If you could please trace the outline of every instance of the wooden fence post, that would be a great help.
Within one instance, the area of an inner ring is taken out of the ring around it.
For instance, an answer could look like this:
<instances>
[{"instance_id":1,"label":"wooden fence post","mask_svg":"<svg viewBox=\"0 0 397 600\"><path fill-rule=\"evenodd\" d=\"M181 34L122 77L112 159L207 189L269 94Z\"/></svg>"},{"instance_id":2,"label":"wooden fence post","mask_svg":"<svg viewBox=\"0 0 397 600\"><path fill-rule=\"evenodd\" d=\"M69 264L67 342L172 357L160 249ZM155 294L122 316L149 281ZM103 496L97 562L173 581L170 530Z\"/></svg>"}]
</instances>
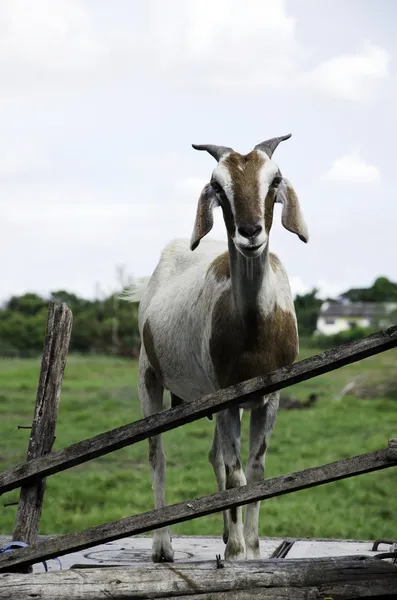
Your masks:
<instances>
[{"instance_id":1,"label":"wooden fence post","mask_svg":"<svg viewBox=\"0 0 397 600\"><path fill-rule=\"evenodd\" d=\"M27 457L28 461L42 456L51 452L54 440L54 436L62 382L72 327L72 314L69 308L64 303L60 306L50 301L48 313L46 334L44 344L38 388ZM29 545L36 541L41 513L46 479L38 479L35 483L21 487L20 498L16 518L16 523L13 535L13 540L23 542Z\"/></svg>"}]
</instances>

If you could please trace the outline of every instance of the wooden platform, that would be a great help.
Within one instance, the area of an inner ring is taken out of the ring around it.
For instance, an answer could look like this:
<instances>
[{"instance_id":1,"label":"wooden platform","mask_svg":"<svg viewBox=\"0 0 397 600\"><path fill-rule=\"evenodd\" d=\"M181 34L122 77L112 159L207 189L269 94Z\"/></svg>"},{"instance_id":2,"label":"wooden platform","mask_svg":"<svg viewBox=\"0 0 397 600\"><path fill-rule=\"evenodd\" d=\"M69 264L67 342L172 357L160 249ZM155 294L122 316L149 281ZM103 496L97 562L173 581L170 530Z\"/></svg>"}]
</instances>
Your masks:
<instances>
[{"instance_id":1,"label":"wooden platform","mask_svg":"<svg viewBox=\"0 0 397 600\"><path fill-rule=\"evenodd\" d=\"M76 565L80 565L96 567L123 566L132 566L151 561L151 536L135 536L96 546L81 552L71 553L60 558L61 565L55 560L47 561L48 571L66 570ZM358 555L373 556L390 550L390 545L381 545L376 552L372 551L373 542L369 541L310 539L288 539L293 542L292 546L283 557L287 559L354 556ZM175 563L205 561L215 561L217 554L223 558L225 546L220 537L196 537L181 536L173 538L173 546L175 553ZM262 560L274 557L286 538L262 538L260 542L261 556ZM11 541L11 536L0 536L0 548L4 546ZM40 563L33 566L35 573L45 572L44 564ZM43 539L48 536L39 536Z\"/></svg>"},{"instance_id":2,"label":"wooden platform","mask_svg":"<svg viewBox=\"0 0 397 600\"><path fill-rule=\"evenodd\" d=\"M146 536L125 538L61 557L61 567L56 560L48 560L48 573L44 573L44 564L35 564L33 574L0 573L0 600L25 600L30 597L45 600L96 600L100 598L148 600L250 600L255 597L264 600L323 600L328 599L349 600L361 598L392 600L397 597L397 567L387 560L372 558L377 554L389 551L390 545L384 545L376 552L372 552L372 543L344 540L287 540L276 538L263 538L260 543L261 560L230 562L216 559L216 554L223 556L224 544L220 537L177 537L173 539L175 562L154 565L151 561L151 538ZM10 537L0 536L0 545L10 542Z\"/></svg>"}]
</instances>

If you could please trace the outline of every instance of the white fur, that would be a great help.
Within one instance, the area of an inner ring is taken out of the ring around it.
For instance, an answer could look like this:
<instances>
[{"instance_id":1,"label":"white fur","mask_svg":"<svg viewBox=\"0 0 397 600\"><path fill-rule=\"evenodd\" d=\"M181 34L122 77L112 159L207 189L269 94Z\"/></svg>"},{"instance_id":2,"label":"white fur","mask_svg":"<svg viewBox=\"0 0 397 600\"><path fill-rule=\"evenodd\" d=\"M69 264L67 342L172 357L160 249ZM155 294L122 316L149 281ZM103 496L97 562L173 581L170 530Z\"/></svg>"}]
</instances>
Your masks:
<instances>
[{"instance_id":1,"label":"white fur","mask_svg":"<svg viewBox=\"0 0 397 600\"><path fill-rule=\"evenodd\" d=\"M226 250L226 243L203 240L193 253L190 249L188 240L176 239L164 249L155 272L141 301L139 313L139 324L141 335L145 321L149 320L155 343L156 353L162 367L162 379L165 387L184 400L191 401L213 391L216 387L208 350L212 309L224 286L217 285L213 276L207 273L209 264L220 254Z\"/></svg>"},{"instance_id":2,"label":"white fur","mask_svg":"<svg viewBox=\"0 0 397 600\"><path fill-rule=\"evenodd\" d=\"M264 158L264 163L262 167L259 172L259 191L263 207L271 184L278 171L278 166L273 160L268 157L266 153L262 151L257 149L257 152Z\"/></svg>"},{"instance_id":3,"label":"white fur","mask_svg":"<svg viewBox=\"0 0 397 600\"><path fill-rule=\"evenodd\" d=\"M149 320L154 339L156 354L162 368L162 380L165 387L185 401L191 401L212 392L218 388L209 352L209 346L213 308L223 291L230 288L231 283L230 278L219 283L208 269L214 259L227 250L226 243L204 239L193 253L190 249L188 240L177 239L169 243L163 251L156 269L145 290L138 290L142 297L139 310L139 329L142 337L144 323ZM284 310L294 312L293 302L287 276L284 270L281 266L274 272L269 272L261 294L261 307L265 315L274 308L276 303ZM247 259L247 269L251 261Z\"/></svg>"},{"instance_id":4,"label":"white fur","mask_svg":"<svg viewBox=\"0 0 397 600\"><path fill-rule=\"evenodd\" d=\"M225 159L229 156L230 152L224 156L218 164L213 171L213 177L219 184L223 189L233 209L234 203L234 194L232 178L228 168L224 164Z\"/></svg>"}]
</instances>

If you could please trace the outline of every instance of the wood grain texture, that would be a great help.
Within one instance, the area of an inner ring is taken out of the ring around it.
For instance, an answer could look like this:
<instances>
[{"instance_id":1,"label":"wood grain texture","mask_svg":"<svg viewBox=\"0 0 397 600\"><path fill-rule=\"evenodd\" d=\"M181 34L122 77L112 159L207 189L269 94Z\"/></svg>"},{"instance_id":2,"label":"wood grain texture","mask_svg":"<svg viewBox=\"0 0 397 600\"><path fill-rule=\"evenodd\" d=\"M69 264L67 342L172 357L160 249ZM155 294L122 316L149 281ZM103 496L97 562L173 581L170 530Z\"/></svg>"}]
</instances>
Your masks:
<instances>
[{"instance_id":1,"label":"wood grain texture","mask_svg":"<svg viewBox=\"0 0 397 600\"><path fill-rule=\"evenodd\" d=\"M397 346L397 326L384 331L376 333L361 340L357 340L308 358L264 376L257 377L206 396L198 400L175 407L149 417L82 441L47 455L13 467L0 474L0 494L31 482L36 476L45 477L83 463L98 457L193 421L241 402L243 396L248 402L252 393L267 394L306 380L392 348Z\"/></svg>"},{"instance_id":2,"label":"wood grain texture","mask_svg":"<svg viewBox=\"0 0 397 600\"><path fill-rule=\"evenodd\" d=\"M154 564L142 563L132 567L73 570L32 575L6 574L0 575L0 600L35 598L43 600L96 600L100 598L110 598L114 600L167 598L212 599L244 600L252 597L308 600L332 598L339 600L381 595L392 598L397 589L397 568L391 564L381 560L365 557L346 557L337 559L331 558L309 559L273 559L262 561L223 562L223 568L216 568L216 561L194 563Z\"/></svg>"},{"instance_id":3,"label":"wood grain texture","mask_svg":"<svg viewBox=\"0 0 397 600\"><path fill-rule=\"evenodd\" d=\"M28 462L51 452L54 438L62 382L70 338L72 323L72 314L66 304L58 305L50 301L48 311L47 326L44 344L38 388L27 456ZM21 488L20 497L16 518L13 540L22 541L31 545L37 538L45 488L45 479L39 479L30 485L26 485Z\"/></svg>"},{"instance_id":4,"label":"wood grain texture","mask_svg":"<svg viewBox=\"0 0 397 600\"><path fill-rule=\"evenodd\" d=\"M388 449L386 449L346 459L267 480L253 486L245 486L228 490L200 498L177 504L90 528L80 532L62 535L40 542L28 548L17 550L0 556L0 572L81 550L100 543L105 543L131 535L135 535L166 526L200 517L232 507L270 498L332 482L357 475L391 467L397 464L388 458Z\"/></svg>"}]
</instances>

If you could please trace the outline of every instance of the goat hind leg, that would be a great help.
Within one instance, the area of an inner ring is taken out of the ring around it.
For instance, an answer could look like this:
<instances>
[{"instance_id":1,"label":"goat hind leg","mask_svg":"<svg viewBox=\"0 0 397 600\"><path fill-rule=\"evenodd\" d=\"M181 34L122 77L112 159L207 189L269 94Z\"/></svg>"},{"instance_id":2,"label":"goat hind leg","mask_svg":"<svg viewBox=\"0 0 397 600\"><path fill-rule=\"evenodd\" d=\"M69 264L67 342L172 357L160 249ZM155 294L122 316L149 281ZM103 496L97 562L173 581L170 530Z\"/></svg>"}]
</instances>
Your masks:
<instances>
[{"instance_id":1,"label":"goat hind leg","mask_svg":"<svg viewBox=\"0 0 397 600\"><path fill-rule=\"evenodd\" d=\"M163 387L149 363L143 350L141 352L139 366L139 371L138 386L140 400L145 418L159 412L163 409ZM149 463L151 472L155 504L155 509L165 507L166 460L162 444L161 435L149 438ZM152 558L153 562L173 562L174 556L171 541L171 536L168 528L162 528L154 531L153 535L152 554Z\"/></svg>"},{"instance_id":2,"label":"goat hind leg","mask_svg":"<svg viewBox=\"0 0 397 600\"><path fill-rule=\"evenodd\" d=\"M279 393L277 392L269 397L266 404L262 407L251 410L250 421L250 430L249 453L246 470L247 485L263 482L264 478L264 465L266 452L270 436L274 426L279 402ZM246 545L247 559L260 559L260 554L259 537L258 533L259 523L260 502L255 502L246 506L244 526L244 536Z\"/></svg>"},{"instance_id":3,"label":"goat hind leg","mask_svg":"<svg viewBox=\"0 0 397 600\"><path fill-rule=\"evenodd\" d=\"M217 426L215 426L213 441L208 457L209 461L213 468L217 482L219 491L224 491L226 488L226 474L225 465L222 453L220 442L219 434ZM228 517L228 512L226 509L223 513L224 528L223 531L223 540L225 544L227 544L229 532Z\"/></svg>"}]
</instances>

